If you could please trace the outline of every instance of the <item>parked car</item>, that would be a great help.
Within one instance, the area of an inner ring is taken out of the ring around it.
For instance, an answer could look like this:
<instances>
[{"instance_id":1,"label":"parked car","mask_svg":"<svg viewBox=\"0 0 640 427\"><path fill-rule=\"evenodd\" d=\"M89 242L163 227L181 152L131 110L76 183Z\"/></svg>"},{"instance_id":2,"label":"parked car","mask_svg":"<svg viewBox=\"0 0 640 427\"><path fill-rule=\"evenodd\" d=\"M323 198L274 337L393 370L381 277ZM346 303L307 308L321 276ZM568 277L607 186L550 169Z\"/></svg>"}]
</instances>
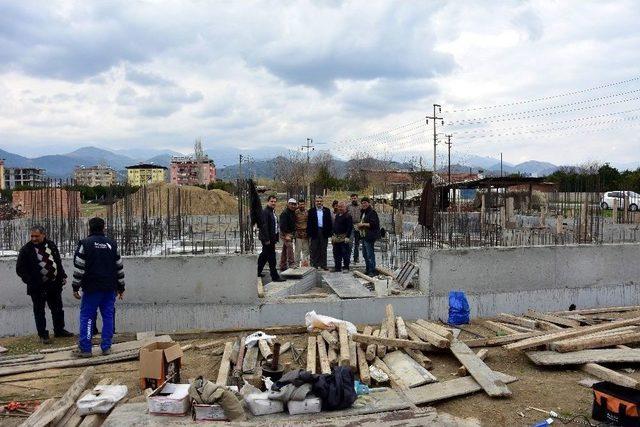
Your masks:
<instances>
[{"instance_id":1,"label":"parked car","mask_svg":"<svg viewBox=\"0 0 640 427\"><path fill-rule=\"evenodd\" d=\"M618 201L616 202L618 209L624 209L624 197L627 196L629 200L629 211L637 211L640 205L640 194L636 193L632 191L608 191L610 192L605 192L601 200L600 205L604 209L613 209L614 199Z\"/></svg>"}]
</instances>

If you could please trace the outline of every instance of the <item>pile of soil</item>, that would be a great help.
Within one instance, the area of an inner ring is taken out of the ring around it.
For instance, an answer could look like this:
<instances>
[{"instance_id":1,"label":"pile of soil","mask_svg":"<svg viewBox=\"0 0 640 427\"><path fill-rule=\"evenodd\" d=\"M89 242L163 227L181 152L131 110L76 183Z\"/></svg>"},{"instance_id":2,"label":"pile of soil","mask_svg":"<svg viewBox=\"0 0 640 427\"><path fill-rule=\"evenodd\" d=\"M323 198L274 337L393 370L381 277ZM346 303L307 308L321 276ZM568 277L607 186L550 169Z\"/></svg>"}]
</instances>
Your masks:
<instances>
[{"instance_id":1,"label":"pile of soil","mask_svg":"<svg viewBox=\"0 0 640 427\"><path fill-rule=\"evenodd\" d=\"M141 188L113 205L114 213L127 214L134 216L148 215L152 217L186 215L206 215L229 214L237 213L238 205L237 199L231 194L219 189L208 190L192 186L179 186L174 184L156 183Z\"/></svg>"}]
</instances>

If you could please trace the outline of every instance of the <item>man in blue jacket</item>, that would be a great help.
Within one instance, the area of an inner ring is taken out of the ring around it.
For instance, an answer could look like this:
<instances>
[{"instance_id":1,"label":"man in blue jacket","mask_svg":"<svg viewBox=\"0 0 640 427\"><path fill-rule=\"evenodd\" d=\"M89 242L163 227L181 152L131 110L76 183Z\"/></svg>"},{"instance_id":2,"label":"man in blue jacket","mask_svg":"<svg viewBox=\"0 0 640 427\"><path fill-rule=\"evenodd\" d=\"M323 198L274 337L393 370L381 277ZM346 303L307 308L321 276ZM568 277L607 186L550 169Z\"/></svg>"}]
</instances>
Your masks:
<instances>
[{"instance_id":1,"label":"man in blue jacket","mask_svg":"<svg viewBox=\"0 0 640 427\"><path fill-rule=\"evenodd\" d=\"M90 235L79 243L74 256L73 294L76 299L81 299L80 319L79 349L75 354L80 357L91 357L93 325L99 308L102 319L101 348L103 355L110 355L114 328L115 301L117 293L119 299L123 299L125 288L123 264L114 240L105 236L105 223L103 219L96 217L89 220ZM82 288L82 297L79 293Z\"/></svg>"}]
</instances>

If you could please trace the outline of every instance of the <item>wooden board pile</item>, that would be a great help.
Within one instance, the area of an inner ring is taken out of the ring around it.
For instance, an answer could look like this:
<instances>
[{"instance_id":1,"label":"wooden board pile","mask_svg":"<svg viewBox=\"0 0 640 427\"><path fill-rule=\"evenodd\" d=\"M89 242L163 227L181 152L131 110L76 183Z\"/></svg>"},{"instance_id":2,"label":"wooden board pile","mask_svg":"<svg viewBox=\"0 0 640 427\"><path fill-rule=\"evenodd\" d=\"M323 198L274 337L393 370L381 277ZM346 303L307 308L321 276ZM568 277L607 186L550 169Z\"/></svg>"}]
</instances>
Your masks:
<instances>
[{"instance_id":1,"label":"wooden board pile","mask_svg":"<svg viewBox=\"0 0 640 427\"><path fill-rule=\"evenodd\" d=\"M544 313L532 310L521 316L502 313L490 320L477 320L472 323L495 332L501 336L474 339L467 342L467 346L474 347L500 345L509 350L526 350L527 357L536 365L547 366L579 366L581 370L601 380L605 380L624 386L640 389L640 382L607 367L599 363L640 363L640 349L632 348L626 345L640 342L640 305L627 307L613 307ZM468 329L477 335L477 330Z\"/></svg>"},{"instance_id":2,"label":"wooden board pile","mask_svg":"<svg viewBox=\"0 0 640 427\"><path fill-rule=\"evenodd\" d=\"M423 404L484 390L489 395L495 397L511 396L511 392L505 384L515 381L516 378L494 371L484 363L487 351L475 354L457 337L460 331L437 323L419 319L413 322L406 322L401 316L396 316L392 305L386 305L384 320L380 325L363 327L359 333L349 334L345 323L341 322L332 330L315 330L307 334L306 362L300 357L294 358L300 367L314 374L329 374L334 366L350 367L359 381L366 385L389 385L402 394L413 404ZM232 378L242 374L244 379L255 385L254 380L260 381L260 359L271 360L273 349L267 341L261 340L258 346L242 351L243 347L240 336L240 342L227 341L218 375L218 384L227 385ZM458 372L459 378L442 382L429 372L432 363L428 353L449 351L462 364ZM289 349L299 354L301 352L284 342L282 352Z\"/></svg>"}]
</instances>

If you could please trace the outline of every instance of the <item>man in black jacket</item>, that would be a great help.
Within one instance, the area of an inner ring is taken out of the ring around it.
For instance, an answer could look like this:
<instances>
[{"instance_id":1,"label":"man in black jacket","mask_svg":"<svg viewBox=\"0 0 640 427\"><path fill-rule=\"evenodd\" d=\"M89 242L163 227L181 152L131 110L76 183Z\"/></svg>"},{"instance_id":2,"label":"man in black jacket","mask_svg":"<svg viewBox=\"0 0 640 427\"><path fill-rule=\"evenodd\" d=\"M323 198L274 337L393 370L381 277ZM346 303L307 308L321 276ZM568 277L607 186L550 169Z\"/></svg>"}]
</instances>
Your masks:
<instances>
[{"instance_id":1,"label":"man in black jacket","mask_svg":"<svg viewBox=\"0 0 640 427\"><path fill-rule=\"evenodd\" d=\"M353 223L351 215L347 211L346 206L344 202L339 202L336 215L334 219L332 241L333 253L335 268L335 272L340 272L344 268L346 273L349 271L350 261L350 253L349 249L350 237L353 232Z\"/></svg>"},{"instance_id":2,"label":"man in black jacket","mask_svg":"<svg viewBox=\"0 0 640 427\"><path fill-rule=\"evenodd\" d=\"M296 229L296 221L295 214L297 207L297 200L294 198L289 198L287 206L280 216L280 233L283 243L280 261L280 270L281 272L295 267L295 261L293 243L294 236Z\"/></svg>"},{"instance_id":3,"label":"man in black jacket","mask_svg":"<svg viewBox=\"0 0 640 427\"><path fill-rule=\"evenodd\" d=\"M117 295L119 299L123 299L125 288L123 264L115 241L104 234L105 223L102 218L95 217L89 220L90 235L79 242L74 255L73 296L77 299L81 299L80 314L79 350L74 355L81 357L91 357L92 343L92 328L98 308L102 318L101 349L104 355L110 354L114 329L115 300ZM82 297L79 293L82 288Z\"/></svg>"},{"instance_id":4,"label":"man in black jacket","mask_svg":"<svg viewBox=\"0 0 640 427\"><path fill-rule=\"evenodd\" d=\"M309 210L307 222L307 233L310 239L310 259L312 267L321 268L327 271L327 253L328 239L332 233L332 219L331 210L323 206L323 197L317 196L315 200L315 206Z\"/></svg>"},{"instance_id":5,"label":"man in black jacket","mask_svg":"<svg viewBox=\"0 0 640 427\"><path fill-rule=\"evenodd\" d=\"M268 261L272 281L279 282L284 280L280 278L276 268L276 251L275 246L279 239L279 232L278 221L275 212L275 208L277 200L276 195L270 195L267 201L267 205L262 212L262 225L259 229L259 239L262 245L262 250L258 259L258 267L257 271L258 277L262 277L262 270Z\"/></svg>"},{"instance_id":6,"label":"man in black jacket","mask_svg":"<svg viewBox=\"0 0 640 427\"><path fill-rule=\"evenodd\" d=\"M371 207L369 198L364 196L361 200L361 216L360 220L356 225L356 227L359 231L363 246L363 255L366 267L366 274L372 276L376 274L376 264L374 247L376 239L380 238L380 222L377 212Z\"/></svg>"},{"instance_id":7,"label":"man in black jacket","mask_svg":"<svg viewBox=\"0 0 640 427\"><path fill-rule=\"evenodd\" d=\"M55 337L70 337L74 335L65 329L63 305L61 297L62 289L66 282L67 276L63 267L58 249L54 242L47 239L43 226L36 225L30 229L30 241L21 248L17 261L16 268L17 274L27 286L27 294L32 298L34 315L37 331L42 343L49 344L51 340L46 326L45 305L48 305L52 316Z\"/></svg>"}]
</instances>

